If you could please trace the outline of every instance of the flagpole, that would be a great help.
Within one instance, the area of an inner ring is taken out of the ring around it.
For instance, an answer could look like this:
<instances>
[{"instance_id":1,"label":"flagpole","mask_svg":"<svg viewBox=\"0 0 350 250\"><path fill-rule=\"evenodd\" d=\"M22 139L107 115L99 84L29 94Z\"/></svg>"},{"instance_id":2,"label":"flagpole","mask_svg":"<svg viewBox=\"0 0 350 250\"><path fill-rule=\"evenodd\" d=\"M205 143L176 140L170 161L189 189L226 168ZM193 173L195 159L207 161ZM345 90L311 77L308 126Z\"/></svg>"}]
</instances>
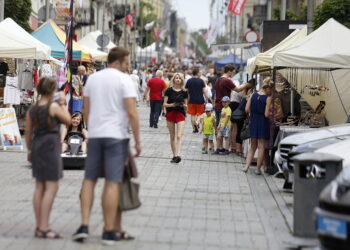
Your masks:
<instances>
[{"instance_id":1,"label":"flagpole","mask_svg":"<svg viewBox=\"0 0 350 250\"><path fill-rule=\"evenodd\" d=\"M72 79L72 70L73 52L73 43L74 25L74 0L71 0L72 7L71 20L70 19L71 25L70 33L69 35L70 49L69 54L70 52L70 60L69 65L70 77L69 81L70 91L70 101L69 105L71 113L73 110L73 94Z\"/></svg>"}]
</instances>

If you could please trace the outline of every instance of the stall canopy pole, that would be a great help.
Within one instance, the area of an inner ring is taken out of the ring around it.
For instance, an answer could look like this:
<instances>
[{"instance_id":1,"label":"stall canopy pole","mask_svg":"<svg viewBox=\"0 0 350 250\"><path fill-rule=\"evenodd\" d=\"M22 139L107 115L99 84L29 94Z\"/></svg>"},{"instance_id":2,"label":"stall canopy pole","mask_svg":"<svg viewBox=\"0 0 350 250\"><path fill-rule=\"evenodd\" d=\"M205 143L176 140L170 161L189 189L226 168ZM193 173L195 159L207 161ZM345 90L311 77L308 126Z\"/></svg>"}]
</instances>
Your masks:
<instances>
[{"instance_id":1,"label":"stall canopy pole","mask_svg":"<svg viewBox=\"0 0 350 250\"><path fill-rule=\"evenodd\" d=\"M340 95L339 91L333 76L332 71L330 72L335 88L337 92L337 94L341 103L343 109L348 119L349 115L346 109L342 99Z\"/></svg>"}]
</instances>

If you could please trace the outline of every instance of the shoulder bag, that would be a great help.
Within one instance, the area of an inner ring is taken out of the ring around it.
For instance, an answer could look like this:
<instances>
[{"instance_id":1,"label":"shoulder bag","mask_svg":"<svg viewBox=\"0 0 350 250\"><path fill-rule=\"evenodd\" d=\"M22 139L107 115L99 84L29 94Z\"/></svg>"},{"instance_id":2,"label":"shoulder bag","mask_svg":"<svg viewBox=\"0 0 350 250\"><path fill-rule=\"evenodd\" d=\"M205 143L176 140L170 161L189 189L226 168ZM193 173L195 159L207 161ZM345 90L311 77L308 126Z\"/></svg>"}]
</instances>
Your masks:
<instances>
[{"instance_id":1,"label":"shoulder bag","mask_svg":"<svg viewBox=\"0 0 350 250\"><path fill-rule=\"evenodd\" d=\"M120 199L119 206L121 211L127 211L136 209L140 207L141 203L139 197L139 192L140 184L137 183L132 180L132 178L137 177L137 170L134 158L130 153L128 162L125 167L124 173L124 177L120 190Z\"/></svg>"},{"instance_id":2,"label":"shoulder bag","mask_svg":"<svg viewBox=\"0 0 350 250\"><path fill-rule=\"evenodd\" d=\"M242 140L245 140L250 138L250 118L249 116L245 119L244 123L243 128L242 128L240 136Z\"/></svg>"}]
</instances>

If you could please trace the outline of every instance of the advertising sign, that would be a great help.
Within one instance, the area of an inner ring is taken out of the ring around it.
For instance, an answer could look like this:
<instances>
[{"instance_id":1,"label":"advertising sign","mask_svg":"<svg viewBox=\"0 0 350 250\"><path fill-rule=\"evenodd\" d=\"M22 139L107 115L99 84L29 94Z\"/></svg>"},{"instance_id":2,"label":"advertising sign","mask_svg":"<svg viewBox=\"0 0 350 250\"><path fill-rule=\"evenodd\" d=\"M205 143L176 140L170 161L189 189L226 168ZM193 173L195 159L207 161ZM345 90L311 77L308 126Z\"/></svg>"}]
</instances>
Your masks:
<instances>
[{"instance_id":1,"label":"advertising sign","mask_svg":"<svg viewBox=\"0 0 350 250\"><path fill-rule=\"evenodd\" d=\"M70 13L70 0L55 0L54 3L54 7L56 14L56 19L61 20L65 20L69 17Z\"/></svg>"},{"instance_id":2,"label":"advertising sign","mask_svg":"<svg viewBox=\"0 0 350 250\"><path fill-rule=\"evenodd\" d=\"M8 147L19 147L23 148L23 146L20 133L14 108L0 108L0 130L1 142L1 146L5 149Z\"/></svg>"}]
</instances>

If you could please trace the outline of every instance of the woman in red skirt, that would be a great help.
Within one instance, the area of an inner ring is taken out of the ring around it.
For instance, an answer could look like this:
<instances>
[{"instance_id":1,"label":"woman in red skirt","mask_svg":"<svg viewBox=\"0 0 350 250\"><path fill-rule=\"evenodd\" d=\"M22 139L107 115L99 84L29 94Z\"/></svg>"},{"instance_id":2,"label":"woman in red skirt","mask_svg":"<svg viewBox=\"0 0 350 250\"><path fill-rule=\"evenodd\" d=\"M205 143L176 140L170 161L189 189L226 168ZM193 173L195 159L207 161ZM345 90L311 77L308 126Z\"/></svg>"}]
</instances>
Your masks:
<instances>
[{"instance_id":1,"label":"woman in red skirt","mask_svg":"<svg viewBox=\"0 0 350 250\"><path fill-rule=\"evenodd\" d=\"M180 73L175 73L171 82L171 86L166 90L164 98L164 106L166 109L167 115L166 113L167 125L168 129L169 129L171 145L173 156L171 163L179 163L181 160L180 154L182 145L186 114L187 110L188 98L188 94L184 87L184 79Z\"/></svg>"}]
</instances>

